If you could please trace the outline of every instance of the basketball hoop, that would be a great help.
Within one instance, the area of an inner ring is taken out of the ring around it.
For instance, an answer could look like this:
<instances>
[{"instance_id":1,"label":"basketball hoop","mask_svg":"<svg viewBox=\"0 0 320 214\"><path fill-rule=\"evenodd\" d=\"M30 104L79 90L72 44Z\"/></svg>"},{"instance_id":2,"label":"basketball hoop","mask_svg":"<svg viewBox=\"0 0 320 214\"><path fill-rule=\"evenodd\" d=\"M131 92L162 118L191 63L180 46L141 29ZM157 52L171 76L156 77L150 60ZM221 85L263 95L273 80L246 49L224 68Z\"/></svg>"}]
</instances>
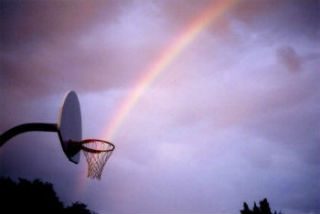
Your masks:
<instances>
[{"instance_id":1,"label":"basketball hoop","mask_svg":"<svg viewBox=\"0 0 320 214\"><path fill-rule=\"evenodd\" d=\"M90 178L95 179L95 178L100 180L104 166L111 155L115 148L114 144L111 143L107 141L96 139L87 139L81 141L81 148L86 158L88 165L88 172L87 176Z\"/></svg>"},{"instance_id":2,"label":"basketball hoop","mask_svg":"<svg viewBox=\"0 0 320 214\"><path fill-rule=\"evenodd\" d=\"M10 129L1 134L0 135L0 148L10 139L15 136L24 132L37 131L57 132L63 151L68 159L73 163L78 164L80 160L80 150L82 150L86 158L88 165L88 178L100 179L102 174L103 169L107 161L115 148L113 144L109 142L97 139L90 139L82 140L82 125L80 103L77 94L73 91L69 91L66 95L60 110L60 112L57 123L29 123L21 124Z\"/></svg>"}]
</instances>

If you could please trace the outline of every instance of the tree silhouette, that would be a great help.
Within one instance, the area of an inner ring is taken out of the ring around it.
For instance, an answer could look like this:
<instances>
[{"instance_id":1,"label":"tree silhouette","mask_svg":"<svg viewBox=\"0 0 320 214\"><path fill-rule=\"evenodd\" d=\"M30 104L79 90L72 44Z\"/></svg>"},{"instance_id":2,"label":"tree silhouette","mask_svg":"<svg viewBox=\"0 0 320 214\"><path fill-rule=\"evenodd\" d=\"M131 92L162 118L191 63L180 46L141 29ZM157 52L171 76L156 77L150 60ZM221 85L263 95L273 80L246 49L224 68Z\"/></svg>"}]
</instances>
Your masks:
<instances>
[{"instance_id":1,"label":"tree silhouette","mask_svg":"<svg viewBox=\"0 0 320 214\"><path fill-rule=\"evenodd\" d=\"M256 202L254 202L253 213L256 214L260 214L261 212L259 207L257 207Z\"/></svg>"},{"instance_id":2,"label":"tree silhouette","mask_svg":"<svg viewBox=\"0 0 320 214\"><path fill-rule=\"evenodd\" d=\"M64 210L64 214L94 214L94 212L93 212L88 209L87 210L87 205L84 204L80 202L76 202L71 205L73 206L66 207Z\"/></svg>"},{"instance_id":3,"label":"tree silhouette","mask_svg":"<svg viewBox=\"0 0 320 214\"><path fill-rule=\"evenodd\" d=\"M269 204L266 198L261 201L260 202L260 209L261 213L266 214L272 214L271 210L269 206Z\"/></svg>"},{"instance_id":4,"label":"tree silhouette","mask_svg":"<svg viewBox=\"0 0 320 214\"><path fill-rule=\"evenodd\" d=\"M249 208L247 203L245 201L243 204L244 209L240 211L241 213L242 214L252 214L252 212Z\"/></svg>"},{"instance_id":5,"label":"tree silhouette","mask_svg":"<svg viewBox=\"0 0 320 214\"><path fill-rule=\"evenodd\" d=\"M17 182L15 182L9 178L0 178L0 212L3 213L7 212L12 213L20 213L22 209L26 213L52 213L75 214L93 214L94 212L90 211L84 203L78 202L73 203L71 206L67 207L61 202L55 192L52 184L47 182L43 182L38 179L33 181L29 181L25 179L21 179Z\"/></svg>"},{"instance_id":6,"label":"tree silhouette","mask_svg":"<svg viewBox=\"0 0 320 214\"><path fill-rule=\"evenodd\" d=\"M253 210L251 210L246 202L244 202L243 206L243 210L240 210L240 213L243 214L272 214L272 212L270 208L269 203L266 198L259 202L259 208L256 204L256 202L254 202ZM274 214L281 214L281 212L277 213L277 211L274 211Z\"/></svg>"}]
</instances>

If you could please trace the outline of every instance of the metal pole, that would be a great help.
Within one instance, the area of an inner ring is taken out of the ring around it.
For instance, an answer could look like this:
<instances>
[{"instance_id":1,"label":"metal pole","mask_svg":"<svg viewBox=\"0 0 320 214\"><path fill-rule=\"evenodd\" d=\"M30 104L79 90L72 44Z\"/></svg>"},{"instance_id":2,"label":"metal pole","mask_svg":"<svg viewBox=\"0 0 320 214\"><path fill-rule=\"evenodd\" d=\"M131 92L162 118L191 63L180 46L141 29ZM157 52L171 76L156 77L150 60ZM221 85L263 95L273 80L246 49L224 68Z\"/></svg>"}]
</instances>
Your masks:
<instances>
[{"instance_id":1,"label":"metal pole","mask_svg":"<svg viewBox=\"0 0 320 214\"><path fill-rule=\"evenodd\" d=\"M27 124L22 124L14 127L8 130L2 134L0 136L0 147L8 141L8 140L17 135L25 132L36 131L56 132L58 131L58 129L57 124L51 123L25 123Z\"/></svg>"}]
</instances>

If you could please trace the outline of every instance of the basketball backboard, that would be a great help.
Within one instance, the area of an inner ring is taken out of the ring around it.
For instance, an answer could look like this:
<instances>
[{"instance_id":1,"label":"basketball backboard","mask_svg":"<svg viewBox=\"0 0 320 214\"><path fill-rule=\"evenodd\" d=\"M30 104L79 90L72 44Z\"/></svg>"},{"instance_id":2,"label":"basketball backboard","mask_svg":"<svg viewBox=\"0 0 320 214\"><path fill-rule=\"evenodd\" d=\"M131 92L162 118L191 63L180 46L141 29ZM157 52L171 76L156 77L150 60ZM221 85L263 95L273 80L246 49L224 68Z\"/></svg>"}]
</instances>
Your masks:
<instances>
[{"instance_id":1,"label":"basketball backboard","mask_svg":"<svg viewBox=\"0 0 320 214\"><path fill-rule=\"evenodd\" d=\"M69 91L66 95L63 102L57 124L59 138L64 152L68 159L74 163L78 163L80 159L80 147L80 143L82 139L82 127L81 114L80 105L77 94L73 91ZM75 145L77 142L79 145Z\"/></svg>"}]
</instances>

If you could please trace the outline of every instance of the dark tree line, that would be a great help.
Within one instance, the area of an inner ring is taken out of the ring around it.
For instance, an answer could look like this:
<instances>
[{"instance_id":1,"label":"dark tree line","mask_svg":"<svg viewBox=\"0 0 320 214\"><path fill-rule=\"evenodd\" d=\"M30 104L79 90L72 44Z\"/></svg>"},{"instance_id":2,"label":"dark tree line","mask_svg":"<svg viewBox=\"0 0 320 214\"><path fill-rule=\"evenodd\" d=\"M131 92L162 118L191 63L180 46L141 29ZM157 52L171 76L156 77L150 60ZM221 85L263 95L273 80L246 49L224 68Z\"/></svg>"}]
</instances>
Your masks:
<instances>
[{"instance_id":1,"label":"dark tree line","mask_svg":"<svg viewBox=\"0 0 320 214\"><path fill-rule=\"evenodd\" d=\"M243 210L240 211L241 214L282 214L281 212L277 213L279 212L275 211L272 213L271 209L269 205L269 203L266 198L259 202L259 206L258 207L255 201L252 209L251 210L246 202L244 202L243 206Z\"/></svg>"},{"instance_id":2,"label":"dark tree line","mask_svg":"<svg viewBox=\"0 0 320 214\"><path fill-rule=\"evenodd\" d=\"M86 205L80 202L75 202L70 206L66 206L61 202L56 193L54 189L52 184L47 182L42 182L41 180L37 179L33 181L29 181L25 179L19 179L18 183L8 178L0 177L0 213L21 213L22 210L24 214L25 213L40 213L83 214L94 214L96 213L88 209ZM244 201L243 208L240 212L242 214L283 214L276 211L272 212L269 205L267 199L261 200L258 207L255 201L252 209L249 208L248 204Z\"/></svg>"},{"instance_id":3,"label":"dark tree line","mask_svg":"<svg viewBox=\"0 0 320 214\"><path fill-rule=\"evenodd\" d=\"M21 213L22 210L24 214L25 213L50 213L73 214L94 214L94 212L88 209L86 205L80 202L76 202L69 206L65 206L59 199L54 189L52 184L47 182L43 182L39 180L29 181L25 179L19 179L18 183L8 178L0 178L0 213Z\"/></svg>"}]
</instances>

